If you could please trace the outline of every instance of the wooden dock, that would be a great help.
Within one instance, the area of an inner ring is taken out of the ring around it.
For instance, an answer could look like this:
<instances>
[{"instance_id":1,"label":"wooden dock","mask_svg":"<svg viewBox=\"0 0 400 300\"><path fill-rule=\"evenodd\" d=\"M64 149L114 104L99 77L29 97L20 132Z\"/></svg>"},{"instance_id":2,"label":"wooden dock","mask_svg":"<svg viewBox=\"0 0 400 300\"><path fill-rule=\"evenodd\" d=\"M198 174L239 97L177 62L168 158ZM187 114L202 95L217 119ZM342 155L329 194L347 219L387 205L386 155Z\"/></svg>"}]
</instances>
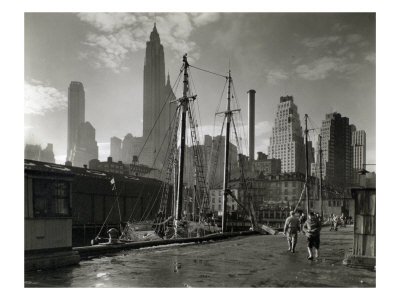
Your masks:
<instances>
[{"instance_id":1,"label":"wooden dock","mask_svg":"<svg viewBox=\"0 0 400 300\"><path fill-rule=\"evenodd\" d=\"M175 239L163 240L159 240L138 242L134 242L111 244L106 244L90 246L78 247L74 247L73 250L78 252L81 259L88 259L97 257L102 256L106 256L114 254L121 251L126 250L145 248L165 245L176 244L201 243L205 242L222 240L234 237L251 235L259 232L253 231L242 231L240 232L235 232L221 233L213 234L202 237L196 237Z\"/></svg>"}]
</instances>

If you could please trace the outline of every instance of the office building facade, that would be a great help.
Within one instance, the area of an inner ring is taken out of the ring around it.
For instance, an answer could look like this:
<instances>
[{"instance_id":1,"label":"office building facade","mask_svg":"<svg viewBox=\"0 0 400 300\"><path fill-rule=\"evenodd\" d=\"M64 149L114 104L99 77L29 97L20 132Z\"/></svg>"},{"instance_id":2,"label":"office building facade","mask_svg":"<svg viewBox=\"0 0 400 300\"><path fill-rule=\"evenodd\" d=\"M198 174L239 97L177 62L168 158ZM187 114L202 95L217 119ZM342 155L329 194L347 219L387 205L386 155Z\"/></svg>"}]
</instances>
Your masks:
<instances>
[{"instance_id":1,"label":"office building facade","mask_svg":"<svg viewBox=\"0 0 400 300\"><path fill-rule=\"evenodd\" d=\"M272 129L272 136L270 139L270 145L268 148L268 154L270 158L281 160L281 173L291 173L298 172L305 173L305 145L304 143L302 129L297 107L294 103L293 96L286 96L284 97L280 97L280 102L276 113L274 125Z\"/></svg>"}]
</instances>

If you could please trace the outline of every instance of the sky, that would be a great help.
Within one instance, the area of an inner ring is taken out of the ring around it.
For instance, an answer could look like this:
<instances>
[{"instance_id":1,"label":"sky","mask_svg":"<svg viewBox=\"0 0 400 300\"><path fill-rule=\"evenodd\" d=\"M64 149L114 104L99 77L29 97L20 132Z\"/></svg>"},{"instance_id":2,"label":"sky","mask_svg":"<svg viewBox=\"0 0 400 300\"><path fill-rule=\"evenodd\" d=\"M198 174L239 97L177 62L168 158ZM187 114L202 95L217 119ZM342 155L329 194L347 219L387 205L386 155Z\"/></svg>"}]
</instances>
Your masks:
<instances>
[{"instance_id":1,"label":"sky","mask_svg":"<svg viewBox=\"0 0 400 300\"><path fill-rule=\"evenodd\" d=\"M68 86L71 81L82 81L86 95L86 119L95 127L100 159L104 161L109 154L109 143L112 136L124 137L128 133L138 136L142 136L143 74L145 46L155 21L165 52L166 71L170 74L172 85L176 80L184 53L188 53L188 60L191 65L225 75L230 67L241 112L237 120L247 123L247 90L256 89L256 151L268 152L269 139L272 134L272 126L280 96L293 95L304 127L304 115L309 114L311 128L320 128L326 113L339 112L360 130L365 130L367 135L367 164L376 163L376 118L375 13L25 13L24 18L24 123L25 143L45 144L53 143L57 163L65 162L67 144L67 98ZM192 68L190 72L198 98L198 107L200 111L200 134L218 135L223 120L214 114L226 106L225 94L220 102L225 82L224 78ZM311 131L311 139L315 139L318 131ZM367 169L375 170L372 164ZM182 93L179 87L177 97Z\"/></svg>"}]
</instances>

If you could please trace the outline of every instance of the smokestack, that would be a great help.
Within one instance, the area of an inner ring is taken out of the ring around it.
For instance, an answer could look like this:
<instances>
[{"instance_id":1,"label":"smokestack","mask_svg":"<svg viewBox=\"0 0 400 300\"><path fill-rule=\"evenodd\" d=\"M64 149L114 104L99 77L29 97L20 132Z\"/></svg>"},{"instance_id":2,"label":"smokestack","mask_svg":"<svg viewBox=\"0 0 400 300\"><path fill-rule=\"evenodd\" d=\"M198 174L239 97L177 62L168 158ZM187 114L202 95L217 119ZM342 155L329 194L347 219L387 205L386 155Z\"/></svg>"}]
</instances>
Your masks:
<instances>
[{"instance_id":1,"label":"smokestack","mask_svg":"<svg viewBox=\"0 0 400 300\"><path fill-rule=\"evenodd\" d=\"M254 160L255 144L255 95L256 91L252 89L248 91L248 127L249 133L248 131L249 141L249 160L252 161Z\"/></svg>"}]
</instances>

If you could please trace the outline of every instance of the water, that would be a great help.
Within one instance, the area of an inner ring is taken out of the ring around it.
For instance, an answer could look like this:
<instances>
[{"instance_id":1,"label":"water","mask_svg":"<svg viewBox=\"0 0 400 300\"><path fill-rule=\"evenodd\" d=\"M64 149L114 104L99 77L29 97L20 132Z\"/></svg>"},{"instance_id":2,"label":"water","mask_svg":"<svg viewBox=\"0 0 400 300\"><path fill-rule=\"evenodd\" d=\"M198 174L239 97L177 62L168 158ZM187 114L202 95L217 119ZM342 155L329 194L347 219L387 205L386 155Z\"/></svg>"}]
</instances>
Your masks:
<instances>
[{"instance_id":1,"label":"water","mask_svg":"<svg viewBox=\"0 0 400 300\"><path fill-rule=\"evenodd\" d=\"M321 235L321 256L315 261L307 261L306 240L304 236L300 235L296 254L288 253L286 239L282 236L264 236L258 235L234 238L229 240L202 244L176 245L125 251L111 257L105 257L82 261L79 266L69 267L51 271L42 271L25 274L25 287L32 287L375 287L375 272L366 270L351 268L342 265L343 257L352 245L352 228L346 228L336 232L330 232L324 229Z\"/></svg>"}]
</instances>

